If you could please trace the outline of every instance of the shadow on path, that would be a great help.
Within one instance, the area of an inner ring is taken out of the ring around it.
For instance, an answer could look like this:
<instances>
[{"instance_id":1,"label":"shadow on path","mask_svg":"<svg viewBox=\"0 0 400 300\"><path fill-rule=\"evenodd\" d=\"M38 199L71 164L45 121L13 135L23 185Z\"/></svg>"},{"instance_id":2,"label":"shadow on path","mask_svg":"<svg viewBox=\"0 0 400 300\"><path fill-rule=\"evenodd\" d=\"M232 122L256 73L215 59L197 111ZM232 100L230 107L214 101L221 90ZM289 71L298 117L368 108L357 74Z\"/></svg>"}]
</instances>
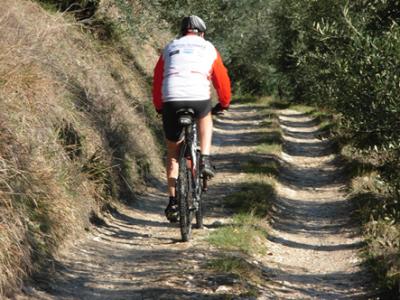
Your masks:
<instances>
[{"instance_id":1,"label":"shadow on path","mask_svg":"<svg viewBox=\"0 0 400 300\"><path fill-rule=\"evenodd\" d=\"M305 113L299 114L288 112L281 114L280 121L284 132L283 159L278 177L279 185L279 195L274 201L270 218L270 225L272 229L268 237L270 250L274 255L270 257L281 268L268 270L272 273L272 280L278 282L272 288L279 299L365 299L367 282L364 269L355 262L351 263L352 258L365 244L359 237L359 229L351 220L350 216L352 208L345 196L345 189L347 184L343 168L338 165L340 160L335 157L335 145L328 140L319 140L317 135L321 133L317 127L319 121L307 117Z\"/></svg>"}]
</instances>

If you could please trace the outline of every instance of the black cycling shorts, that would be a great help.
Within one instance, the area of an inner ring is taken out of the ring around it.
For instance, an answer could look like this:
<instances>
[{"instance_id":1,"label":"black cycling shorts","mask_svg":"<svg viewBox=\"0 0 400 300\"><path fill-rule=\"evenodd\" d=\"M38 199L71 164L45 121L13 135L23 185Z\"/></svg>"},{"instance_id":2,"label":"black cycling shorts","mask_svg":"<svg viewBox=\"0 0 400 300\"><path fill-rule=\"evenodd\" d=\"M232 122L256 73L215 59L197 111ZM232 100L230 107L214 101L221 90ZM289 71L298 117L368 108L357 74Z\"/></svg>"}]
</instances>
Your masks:
<instances>
[{"instance_id":1,"label":"black cycling shorts","mask_svg":"<svg viewBox=\"0 0 400 300\"><path fill-rule=\"evenodd\" d=\"M164 102L163 107L162 115L164 132L166 137L169 141L176 142L183 138L183 126L179 125L177 116L176 112L180 109L185 108L190 108L194 110L196 119L204 117L211 111L212 107L211 100L204 100L194 101L172 101Z\"/></svg>"}]
</instances>

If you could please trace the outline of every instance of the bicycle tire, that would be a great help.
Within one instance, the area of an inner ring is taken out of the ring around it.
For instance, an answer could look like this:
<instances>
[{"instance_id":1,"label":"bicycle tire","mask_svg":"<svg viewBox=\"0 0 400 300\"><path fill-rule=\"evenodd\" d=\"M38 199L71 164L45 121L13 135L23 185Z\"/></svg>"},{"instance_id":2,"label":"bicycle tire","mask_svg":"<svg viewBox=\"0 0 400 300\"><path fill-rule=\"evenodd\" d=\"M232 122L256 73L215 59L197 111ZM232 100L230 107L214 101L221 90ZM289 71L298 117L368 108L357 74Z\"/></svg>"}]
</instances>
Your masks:
<instances>
[{"instance_id":1,"label":"bicycle tire","mask_svg":"<svg viewBox=\"0 0 400 300\"><path fill-rule=\"evenodd\" d=\"M185 156L185 146L183 146L179 160L179 173L177 183L177 196L179 211L179 219L182 241L185 242L189 240L191 236L192 226L193 213L190 209L190 201L192 197L192 189L191 170L188 168Z\"/></svg>"},{"instance_id":2,"label":"bicycle tire","mask_svg":"<svg viewBox=\"0 0 400 300\"><path fill-rule=\"evenodd\" d=\"M204 227L203 222L203 206L201 198L200 199L198 203L198 209L196 211L196 226L198 229L202 229Z\"/></svg>"},{"instance_id":3,"label":"bicycle tire","mask_svg":"<svg viewBox=\"0 0 400 300\"><path fill-rule=\"evenodd\" d=\"M196 226L199 230L203 228L203 211L202 192L202 178L200 178L200 170L198 169L196 172L195 176L197 190L196 191L196 197L198 200L198 207L196 211ZM200 151L197 151L196 156L197 164L198 168L199 168L200 160Z\"/></svg>"}]
</instances>

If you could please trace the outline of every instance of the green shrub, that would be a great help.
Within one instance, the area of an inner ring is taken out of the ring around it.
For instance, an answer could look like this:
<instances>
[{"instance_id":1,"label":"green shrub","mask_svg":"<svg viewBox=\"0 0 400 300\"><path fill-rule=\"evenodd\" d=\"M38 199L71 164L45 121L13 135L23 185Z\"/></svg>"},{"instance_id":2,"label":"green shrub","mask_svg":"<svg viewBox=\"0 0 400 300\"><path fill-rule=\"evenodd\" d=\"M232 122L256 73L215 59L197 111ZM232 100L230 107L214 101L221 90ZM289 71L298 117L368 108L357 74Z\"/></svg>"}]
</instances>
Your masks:
<instances>
[{"instance_id":1,"label":"green shrub","mask_svg":"<svg viewBox=\"0 0 400 300\"><path fill-rule=\"evenodd\" d=\"M39 0L37 1L45 6L45 7L57 10L63 11L73 12L78 20L82 19L89 18L94 15L99 5L100 0Z\"/></svg>"},{"instance_id":2,"label":"green shrub","mask_svg":"<svg viewBox=\"0 0 400 300\"><path fill-rule=\"evenodd\" d=\"M392 0L328 1L280 0L271 13L273 26L271 54L271 61L278 73L280 85L284 87L286 96L291 100L326 108L337 113L339 117L339 130L345 134L354 146L362 155L372 157L382 179L388 186L389 194L384 201L378 201L383 197L369 198L370 207L375 207L362 219L390 220L394 225L400 222L400 94L400 78L398 70L400 63L400 7L397 1ZM390 260L386 248L382 247L380 255L371 255L379 266L391 265L391 269L397 270L399 263L398 259ZM375 268L380 284L392 288L399 284L399 277L389 272L381 272ZM377 253L376 247L379 234L371 235L371 239L369 243L370 253ZM400 252L397 243L393 248L392 252Z\"/></svg>"},{"instance_id":3,"label":"green shrub","mask_svg":"<svg viewBox=\"0 0 400 300\"><path fill-rule=\"evenodd\" d=\"M171 22L174 26L173 31L178 33L181 18L186 15L195 14L203 18L207 25L207 31L206 35L216 46L220 52L229 70L233 85L237 93L269 94L273 92L275 82L273 74L274 70L271 64L267 63L269 52L267 51L271 32L269 23L267 20L270 13L271 1L247 0L228 1L222 0L205 1L199 0L186 1L182 0L171 1L163 0L153 0L152 2L155 8L159 10L162 16Z\"/></svg>"}]
</instances>

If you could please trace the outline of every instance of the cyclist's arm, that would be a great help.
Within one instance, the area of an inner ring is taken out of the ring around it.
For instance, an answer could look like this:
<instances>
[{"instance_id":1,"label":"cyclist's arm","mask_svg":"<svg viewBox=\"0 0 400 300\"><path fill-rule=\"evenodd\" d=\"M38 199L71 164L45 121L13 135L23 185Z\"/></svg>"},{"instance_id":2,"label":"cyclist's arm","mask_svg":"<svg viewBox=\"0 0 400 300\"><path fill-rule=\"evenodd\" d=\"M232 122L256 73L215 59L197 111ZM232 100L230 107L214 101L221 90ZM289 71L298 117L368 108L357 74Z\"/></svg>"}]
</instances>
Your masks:
<instances>
[{"instance_id":1,"label":"cyclist's arm","mask_svg":"<svg viewBox=\"0 0 400 300\"><path fill-rule=\"evenodd\" d=\"M211 77L213 85L217 92L220 104L222 108L228 108L230 104L231 98L231 85L227 70L224 65L221 57L218 51L216 49L217 53L217 57L214 62L212 68L212 72Z\"/></svg>"},{"instance_id":2,"label":"cyclist's arm","mask_svg":"<svg viewBox=\"0 0 400 300\"><path fill-rule=\"evenodd\" d=\"M153 77L153 90L152 88L153 104L154 106L157 111L161 111L162 109L163 104L162 99L162 87L164 68L164 63L163 56L161 55L155 67Z\"/></svg>"}]
</instances>

